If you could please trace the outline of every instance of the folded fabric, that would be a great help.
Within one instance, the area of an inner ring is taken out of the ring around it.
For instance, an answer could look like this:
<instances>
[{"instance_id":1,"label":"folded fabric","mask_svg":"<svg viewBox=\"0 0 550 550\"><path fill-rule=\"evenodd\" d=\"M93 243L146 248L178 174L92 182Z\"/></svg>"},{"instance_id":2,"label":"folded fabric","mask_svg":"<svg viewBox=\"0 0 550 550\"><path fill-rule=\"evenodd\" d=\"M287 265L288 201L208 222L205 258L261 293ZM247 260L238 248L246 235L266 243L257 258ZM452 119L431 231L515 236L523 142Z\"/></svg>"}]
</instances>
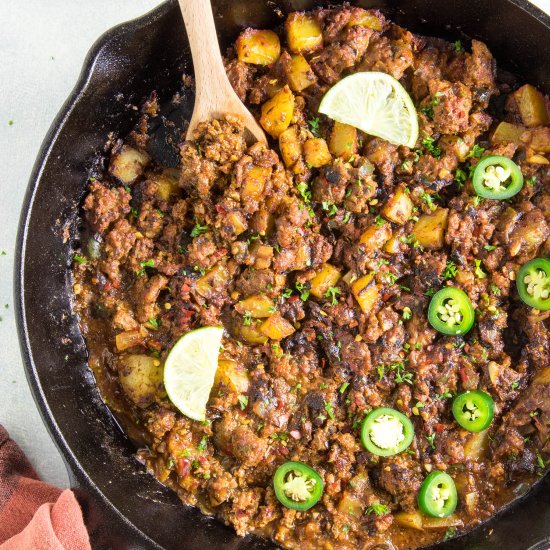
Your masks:
<instances>
[{"instance_id":1,"label":"folded fabric","mask_svg":"<svg viewBox=\"0 0 550 550\"><path fill-rule=\"evenodd\" d=\"M12 439L4 428L0 425L0 550L86 550L91 548L80 507L72 491L68 490L63 491L39 480L38 476L22 451Z\"/></svg>"}]
</instances>

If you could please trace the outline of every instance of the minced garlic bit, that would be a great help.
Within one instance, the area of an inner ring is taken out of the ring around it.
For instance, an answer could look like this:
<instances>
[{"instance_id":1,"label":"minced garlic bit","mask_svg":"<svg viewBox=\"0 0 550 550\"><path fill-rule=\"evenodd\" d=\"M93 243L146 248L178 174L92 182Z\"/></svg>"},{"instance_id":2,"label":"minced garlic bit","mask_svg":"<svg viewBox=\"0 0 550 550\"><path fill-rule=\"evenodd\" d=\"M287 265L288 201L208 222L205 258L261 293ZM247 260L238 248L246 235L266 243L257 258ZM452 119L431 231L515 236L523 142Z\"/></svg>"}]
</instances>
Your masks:
<instances>
[{"instance_id":1,"label":"minced garlic bit","mask_svg":"<svg viewBox=\"0 0 550 550\"><path fill-rule=\"evenodd\" d=\"M438 306L437 311L441 320L451 326L460 324L462 320L462 316L460 312L460 306L454 299L449 299L443 304L445 305Z\"/></svg>"},{"instance_id":2,"label":"minced garlic bit","mask_svg":"<svg viewBox=\"0 0 550 550\"><path fill-rule=\"evenodd\" d=\"M498 166L492 165L487 167L483 175L483 184L488 188L494 191L501 191L506 189L506 185L501 185L511 177L511 173L510 169L497 165Z\"/></svg>"},{"instance_id":3,"label":"minced garlic bit","mask_svg":"<svg viewBox=\"0 0 550 550\"><path fill-rule=\"evenodd\" d=\"M283 487L285 495L289 498L297 502L304 502L309 499L317 480L311 478L307 478L298 472L290 472Z\"/></svg>"},{"instance_id":4,"label":"minced garlic bit","mask_svg":"<svg viewBox=\"0 0 550 550\"><path fill-rule=\"evenodd\" d=\"M403 431L403 425L398 418L390 415L382 415L374 420L370 430L369 437L375 445L382 449L393 449L398 447L398 446L405 438Z\"/></svg>"},{"instance_id":5,"label":"minced garlic bit","mask_svg":"<svg viewBox=\"0 0 550 550\"><path fill-rule=\"evenodd\" d=\"M524 282L527 286L527 293L532 296L536 298L541 298L545 299L549 297L550 293L549 289L544 287L548 285L548 279L545 272L542 270L537 270L535 274L531 275L526 275L524 278Z\"/></svg>"}]
</instances>

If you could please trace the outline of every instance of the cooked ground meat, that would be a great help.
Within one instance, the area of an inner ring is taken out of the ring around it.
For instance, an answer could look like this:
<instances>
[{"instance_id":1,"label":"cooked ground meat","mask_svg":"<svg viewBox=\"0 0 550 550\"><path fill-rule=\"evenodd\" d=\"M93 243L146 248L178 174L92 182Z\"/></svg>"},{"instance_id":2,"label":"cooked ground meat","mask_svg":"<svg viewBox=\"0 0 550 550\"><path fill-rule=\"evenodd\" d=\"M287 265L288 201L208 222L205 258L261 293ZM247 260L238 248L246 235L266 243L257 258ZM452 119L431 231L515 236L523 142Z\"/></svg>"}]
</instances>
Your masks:
<instances>
[{"instance_id":1,"label":"cooked ground meat","mask_svg":"<svg viewBox=\"0 0 550 550\"><path fill-rule=\"evenodd\" d=\"M513 498L516 486L536 481L550 463L550 362L549 313L527 307L518 297L515 282L520 266L534 258L550 255L549 101L532 87L530 93L539 103L526 114L542 123L526 122L517 84L498 82L494 58L483 43L473 39L470 46L415 35L386 19L380 12L347 6L308 13L310 28L319 28L323 38L298 56L283 39L280 55L267 65L254 65L238 57L239 45L228 52L225 69L239 97L257 109L279 93L290 93L295 103L284 136L247 147L242 123L232 117L201 123L193 140L181 142L181 163L176 171L157 166L145 152L147 123L116 144L106 173L90 182L82 213L93 245L78 254L73 270L76 307L101 391L134 438L144 446L138 453L150 472L175 490L182 501L233 526L239 535L253 533L270 538L285 548L417 548L443 539L446 530L425 522L416 505L420 486L430 471L444 470L455 479L460 504L444 525L461 533L484 521ZM383 71L401 80L417 107L421 135L412 149L339 126L317 112L320 99L330 86L356 71ZM209 399L206 423L189 420L173 406L158 379L165 358L176 341L191 329L221 324L225 329L217 377ZM403 412L413 422L414 440L406 451L386 457L370 453L361 443L360 427L368 411L384 406ZM275 469L290 459L308 464L323 478L323 496L315 507L305 513L283 507L272 490ZM471 177L478 160L490 153L513 158L526 180L521 192L507 201L482 199L474 193ZM427 321L427 308L435 291L450 286L464 290L475 309L475 323L469 333L451 337L437 332ZM466 390L484 390L495 402L495 418L487 430L474 434L460 427L451 411L452 398ZM323 162L307 162L306 149L313 143L328 154ZM343 130L349 138L344 153L335 143ZM424 531L409 528L424 521ZM159 116L149 108L144 117Z\"/></svg>"}]
</instances>

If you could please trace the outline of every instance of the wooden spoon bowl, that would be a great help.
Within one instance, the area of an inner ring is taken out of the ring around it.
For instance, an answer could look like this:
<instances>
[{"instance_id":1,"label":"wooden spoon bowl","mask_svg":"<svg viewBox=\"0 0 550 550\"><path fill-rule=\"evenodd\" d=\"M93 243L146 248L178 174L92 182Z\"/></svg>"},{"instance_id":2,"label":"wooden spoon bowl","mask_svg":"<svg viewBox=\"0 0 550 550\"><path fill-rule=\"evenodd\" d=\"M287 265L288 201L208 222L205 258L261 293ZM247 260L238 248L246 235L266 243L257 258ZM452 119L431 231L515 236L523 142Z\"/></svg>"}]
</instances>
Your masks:
<instances>
[{"instance_id":1,"label":"wooden spoon bowl","mask_svg":"<svg viewBox=\"0 0 550 550\"><path fill-rule=\"evenodd\" d=\"M244 124L254 141L267 142L265 134L252 115L237 96L226 74L219 47L210 0L179 0L180 7L184 22L190 46L194 69L196 91L194 108L185 139L192 140L198 123L225 116L228 114L235 115L242 119Z\"/></svg>"}]
</instances>

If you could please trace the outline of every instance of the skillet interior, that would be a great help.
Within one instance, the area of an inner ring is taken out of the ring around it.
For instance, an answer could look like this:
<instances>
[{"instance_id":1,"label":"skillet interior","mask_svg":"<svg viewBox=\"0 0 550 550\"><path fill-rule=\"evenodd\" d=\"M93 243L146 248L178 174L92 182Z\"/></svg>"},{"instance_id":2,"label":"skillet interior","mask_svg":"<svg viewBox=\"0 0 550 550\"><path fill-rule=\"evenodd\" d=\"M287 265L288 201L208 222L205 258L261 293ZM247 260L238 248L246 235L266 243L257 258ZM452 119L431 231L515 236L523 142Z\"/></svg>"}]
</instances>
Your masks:
<instances>
[{"instance_id":1,"label":"skillet interior","mask_svg":"<svg viewBox=\"0 0 550 550\"><path fill-rule=\"evenodd\" d=\"M178 89L178 75L192 69L176 1L172 0L140 19L113 29L97 42L89 56L73 96L66 103L45 140L30 182L21 220L15 278L20 340L30 384L44 419L63 454L79 491L96 548L150 548L155 547L196 549L209 545L218 549L251 547L251 540L237 538L229 528L181 506L175 495L143 472L142 467L133 457L133 448L102 403L87 365L85 346L70 307L69 266L78 229L78 207L85 191L85 176L92 168L110 130L125 136L136 121L136 113L128 105L137 104L155 88L165 99ZM399 23L416 32L451 37L460 33L485 40L501 65L550 92L550 66L543 46L550 42L550 18L521 0L487 0L483 2L427 0L401 0L384 2L356 2L364 7L383 7ZM525 501L458 542L446 543L445 548L527 548L550 535L550 482L546 478ZM243 26L275 26L279 21L273 8L278 7L284 12L322 4L307 0L258 1L242 0L214 0L222 44L229 45ZM176 124L189 115L193 97L184 97L179 111L172 114ZM254 548L267 548L273 545L253 539ZM160 147L159 154L172 155L172 148Z\"/></svg>"}]
</instances>

